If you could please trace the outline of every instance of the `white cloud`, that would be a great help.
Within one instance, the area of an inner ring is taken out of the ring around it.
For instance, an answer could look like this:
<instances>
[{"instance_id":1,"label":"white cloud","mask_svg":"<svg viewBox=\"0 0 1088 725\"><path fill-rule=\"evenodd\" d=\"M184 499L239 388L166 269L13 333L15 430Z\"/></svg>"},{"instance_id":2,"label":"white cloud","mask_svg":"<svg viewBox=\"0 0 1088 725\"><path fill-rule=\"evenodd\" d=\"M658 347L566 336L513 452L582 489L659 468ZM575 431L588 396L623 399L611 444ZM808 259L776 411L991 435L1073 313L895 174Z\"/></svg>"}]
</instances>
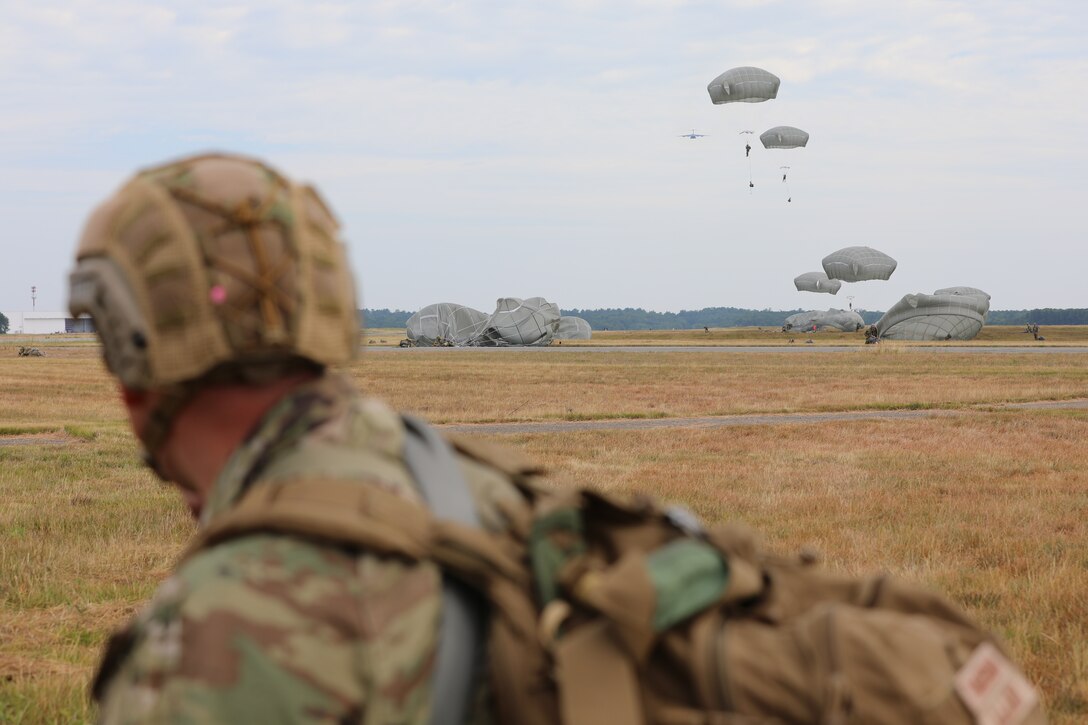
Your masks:
<instances>
[{"instance_id":1,"label":"white cloud","mask_svg":"<svg viewBox=\"0 0 1088 725\"><path fill-rule=\"evenodd\" d=\"M636 305L673 309L718 304L777 307L802 304L786 281L838 245L879 242L902 259L896 280L930 282L917 266L936 256L963 268L938 282L971 284L972 273L1005 284L1003 265L1029 242L1040 253L1088 258L1075 239L1075 200L1086 152L1075 142L1088 128L1088 51L1082 45L1086 15L1075 3L915 2L888 5L863 2L782 3L602 2L544 6L528 2L218 3L79 2L17 6L0 24L0 93L20 101L0 115L0 190L13 198L2 209L20 237L36 239L17 252L26 267L45 249L50 260L64 259L89 205L137 165L199 148L228 147L266 155L325 187L367 259L357 259L370 305L403 306L439 291L456 300L458 287L486 288L481 269L495 270L494 253L522 240L539 240L546 252L523 269L525 289L487 292L484 302L500 294L545 294L569 306ZM749 195L740 121L757 125L797 124L814 134L810 147L792 157L795 203L785 206L776 169L783 158L755 149L756 194ZM742 63L764 66L784 79L778 100L745 108L711 106L704 85L718 72ZM1064 267L1056 278L994 291L996 307L1088 304ZM421 254L445 258L451 247L475 252L489 263L449 276L447 266L408 276L372 272L405 267ZM583 255L595 265L591 277L549 267L547 255ZM18 306L4 294L24 284L10 266L0 270L0 307ZM909 289L885 284L863 291L885 306ZM675 137L692 126L711 135L696 142ZM981 248L987 251L975 270L962 267ZM758 270L737 280L739 267Z\"/></svg>"}]
</instances>

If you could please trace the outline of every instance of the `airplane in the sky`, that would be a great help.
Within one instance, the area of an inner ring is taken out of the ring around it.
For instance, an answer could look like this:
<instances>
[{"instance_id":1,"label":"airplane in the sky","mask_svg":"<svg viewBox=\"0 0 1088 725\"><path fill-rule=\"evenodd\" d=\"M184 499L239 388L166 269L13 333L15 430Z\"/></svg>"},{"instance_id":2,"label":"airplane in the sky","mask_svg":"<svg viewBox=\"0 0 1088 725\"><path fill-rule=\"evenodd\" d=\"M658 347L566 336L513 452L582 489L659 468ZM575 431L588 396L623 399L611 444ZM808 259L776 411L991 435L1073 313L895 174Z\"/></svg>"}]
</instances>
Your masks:
<instances>
[{"instance_id":1,"label":"airplane in the sky","mask_svg":"<svg viewBox=\"0 0 1088 725\"><path fill-rule=\"evenodd\" d=\"M690 134L682 134L678 136L680 137L694 139L706 136L706 134L697 134L693 128Z\"/></svg>"}]
</instances>

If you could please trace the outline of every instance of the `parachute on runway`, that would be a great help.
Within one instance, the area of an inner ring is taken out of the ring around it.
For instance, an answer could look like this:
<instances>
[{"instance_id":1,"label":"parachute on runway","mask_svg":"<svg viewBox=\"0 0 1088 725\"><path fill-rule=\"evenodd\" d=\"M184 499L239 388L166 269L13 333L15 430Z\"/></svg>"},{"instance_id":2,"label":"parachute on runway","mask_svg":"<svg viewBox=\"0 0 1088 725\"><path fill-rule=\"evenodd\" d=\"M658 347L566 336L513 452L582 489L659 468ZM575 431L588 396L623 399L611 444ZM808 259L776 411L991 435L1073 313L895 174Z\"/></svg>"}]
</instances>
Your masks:
<instances>
[{"instance_id":1,"label":"parachute on runway","mask_svg":"<svg viewBox=\"0 0 1088 725\"><path fill-rule=\"evenodd\" d=\"M794 283L797 290L810 292L825 293L835 295L841 287L842 282L838 280L832 280L824 272L809 272L798 276L794 279Z\"/></svg>"},{"instance_id":2,"label":"parachute on runway","mask_svg":"<svg viewBox=\"0 0 1088 725\"><path fill-rule=\"evenodd\" d=\"M592 338L592 329L589 323L585 320L581 318L573 316L560 316L559 325L554 337L560 340L587 340Z\"/></svg>"},{"instance_id":3,"label":"parachute on runway","mask_svg":"<svg viewBox=\"0 0 1088 725\"><path fill-rule=\"evenodd\" d=\"M786 318L784 325L785 330L792 330L811 331L815 325L817 330L829 328L849 332L854 332L864 327L864 320L857 312L831 308L826 311L809 311L795 314Z\"/></svg>"},{"instance_id":4,"label":"parachute on runway","mask_svg":"<svg viewBox=\"0 0 1088 725\"><path fill-rule=\"evenodd\" d=\"M406 333L413 346L491 346L548 345L560 327L560 314L558 306L539 297L523 299L517 298L501 298L497 300L495 312L490 315L462 305L453 303L442 303L427 305L411 316L406 324Z\"/></svg>"},{"instance_id":5,"label":"parachute on runway","mask_svg":"<svg viewBox=\"0 0 1088 725\"><path fill-rule=\"evenodd\" d=\"M561 315L558 306L540 297L525 298L501 298L497 300L496 311L488 318L486 326L478 338L470 344L485 346L530 345L546 345L550 343L559 327Z\"/></svg>"},{"instance_id":6,"label":"parachute on runway","mask_svg":"<svg viewBox=\"0 0 1088 725\"><path fill-rule=\"evenodd\" d=\"M822 260L822 265L828 277L848 282L856 282L870 280L888 280L896 268L897 262L887 254L866 246L855 246L841 249L829 255Z\"/></svg>"},{"instance_id":7,"label":"parachute on runway","mask_svg":"<svg viewBox=\"0 0 1088 725\"><path fill-rule=\"evenodd\" d=\"M745 66L728 70L718 76L708 84L707 89L713 103L717 105L735 102L756 103L776 98L780 83L778 77L763 69Z\"/></svg>"},{"instance_id":8,"label":"parachute on runway","mask_svg":"<svg viewBox=\"0 0 1088 725\"><path fill-rule=\"evenodd\" d=\"M950 294L957 295L963 295L983 297L988 301L990 300L990 295L982 290L973 287L963 286L955 286L941 289L934 291L934 295Z\"/></svg>"},{"instance_id":9,"label":"parachute on runway","mask_svg":"<svg viewBox=\"0 0 1088 725\"><path fill-rule=\"evenodd\" d=\"M761 134L759 138L765 148L770 149L788 149L801 148L806 146L810 137L808 133L800 129L789 126L779 126L770 129Z\"/></svg>"},{"instance_id":10,"label":"parachute on runway","mask_svg":"<svg viewBox=\"0 0 1088 725\"><path fill-rule=\"evenodd\" d=\"M953 340L969 340L974 338L985 324L985 318L989 308L989 296L985 293L975 294L951 293L930 295L922 294L908 294L887 311L876 324L879 337L885 339L920 341Z\"/></svg>"},{"instance_id":11,"label":"parachute on runway","mask_svg":"<svg viewBox=\"0 0 1088 725\"><path fill-rule=\"evenodd\" d=\"M486 313L455 303L438 303L425 306L410 317L406 324L406 336L416 346L432 346L436 344L468 345L483 331L487 324L489 317Z\"/></svg>"}]
</instances>

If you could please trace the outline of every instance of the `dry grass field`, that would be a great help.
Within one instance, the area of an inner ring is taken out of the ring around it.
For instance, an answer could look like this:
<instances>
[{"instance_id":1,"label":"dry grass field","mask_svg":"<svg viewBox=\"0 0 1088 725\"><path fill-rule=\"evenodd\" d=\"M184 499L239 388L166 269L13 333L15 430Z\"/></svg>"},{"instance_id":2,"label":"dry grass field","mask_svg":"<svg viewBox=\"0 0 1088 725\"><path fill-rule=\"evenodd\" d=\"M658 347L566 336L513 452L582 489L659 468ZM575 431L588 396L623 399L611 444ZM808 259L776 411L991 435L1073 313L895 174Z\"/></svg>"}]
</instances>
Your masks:
<instances>
[{"instance_id":1,"label":"dry grass field","mask_svg":"<svg viewBox=\"0 0 1088 725\"><path fill-rule=\"evenodd\" d=\"M769 546L783 551L814 543L831 569L853 572L880 569L942 589L1003 637L1043 692L1054 723L1088 722L1088 411L994 411L1000 402L1088 398L1088 354L937 353L913 346L859 346L857 351L823 354L698 352L388 351L365 355L347 371L362 389L441 422L535 421L902 408L957 408L968 412L953 418L646 431L610 431L502 436L551 466L557 475L609 490L643 490L686 504L711 522L739 518L760 530ZM115 392L89 339L37 339L47 358L16 358L14 349L27 341L0 339L0 723L85 722L95 717L84 690L105 633L128 617L166 574L193 528L180 502L139 465ZM636 338L651 344L692 344L705 334L698 331ZM991 344L1022 344L1019 330L997 330ZM1088 329L1072 327L1061 335L1068 344L1088 341ZM749 344L767 334L751 331L716 344ZM620 332L600 341L632 345Z\"/></svg>"}]
</instances>

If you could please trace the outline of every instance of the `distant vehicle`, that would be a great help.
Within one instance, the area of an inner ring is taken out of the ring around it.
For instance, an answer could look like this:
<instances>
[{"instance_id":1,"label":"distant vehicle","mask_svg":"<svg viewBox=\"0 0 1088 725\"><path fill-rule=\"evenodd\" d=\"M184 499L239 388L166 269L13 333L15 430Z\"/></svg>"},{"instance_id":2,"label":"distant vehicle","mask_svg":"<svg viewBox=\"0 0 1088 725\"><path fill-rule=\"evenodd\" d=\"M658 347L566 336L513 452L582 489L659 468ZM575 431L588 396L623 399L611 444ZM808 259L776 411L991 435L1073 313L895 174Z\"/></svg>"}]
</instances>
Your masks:
<instances>
[{"instance_id":1,"label":"distant vehicle","mask_svg":"<svg viewBox=\"0 0 1088 725\"><path fill-rule=\"evenodd\" d=\"M678 135L680 137L692 139L700 138L706 136L706 134L700 134L696 133L694 129L692 129L691 133Z\"/></svg>"}]
</instances>

